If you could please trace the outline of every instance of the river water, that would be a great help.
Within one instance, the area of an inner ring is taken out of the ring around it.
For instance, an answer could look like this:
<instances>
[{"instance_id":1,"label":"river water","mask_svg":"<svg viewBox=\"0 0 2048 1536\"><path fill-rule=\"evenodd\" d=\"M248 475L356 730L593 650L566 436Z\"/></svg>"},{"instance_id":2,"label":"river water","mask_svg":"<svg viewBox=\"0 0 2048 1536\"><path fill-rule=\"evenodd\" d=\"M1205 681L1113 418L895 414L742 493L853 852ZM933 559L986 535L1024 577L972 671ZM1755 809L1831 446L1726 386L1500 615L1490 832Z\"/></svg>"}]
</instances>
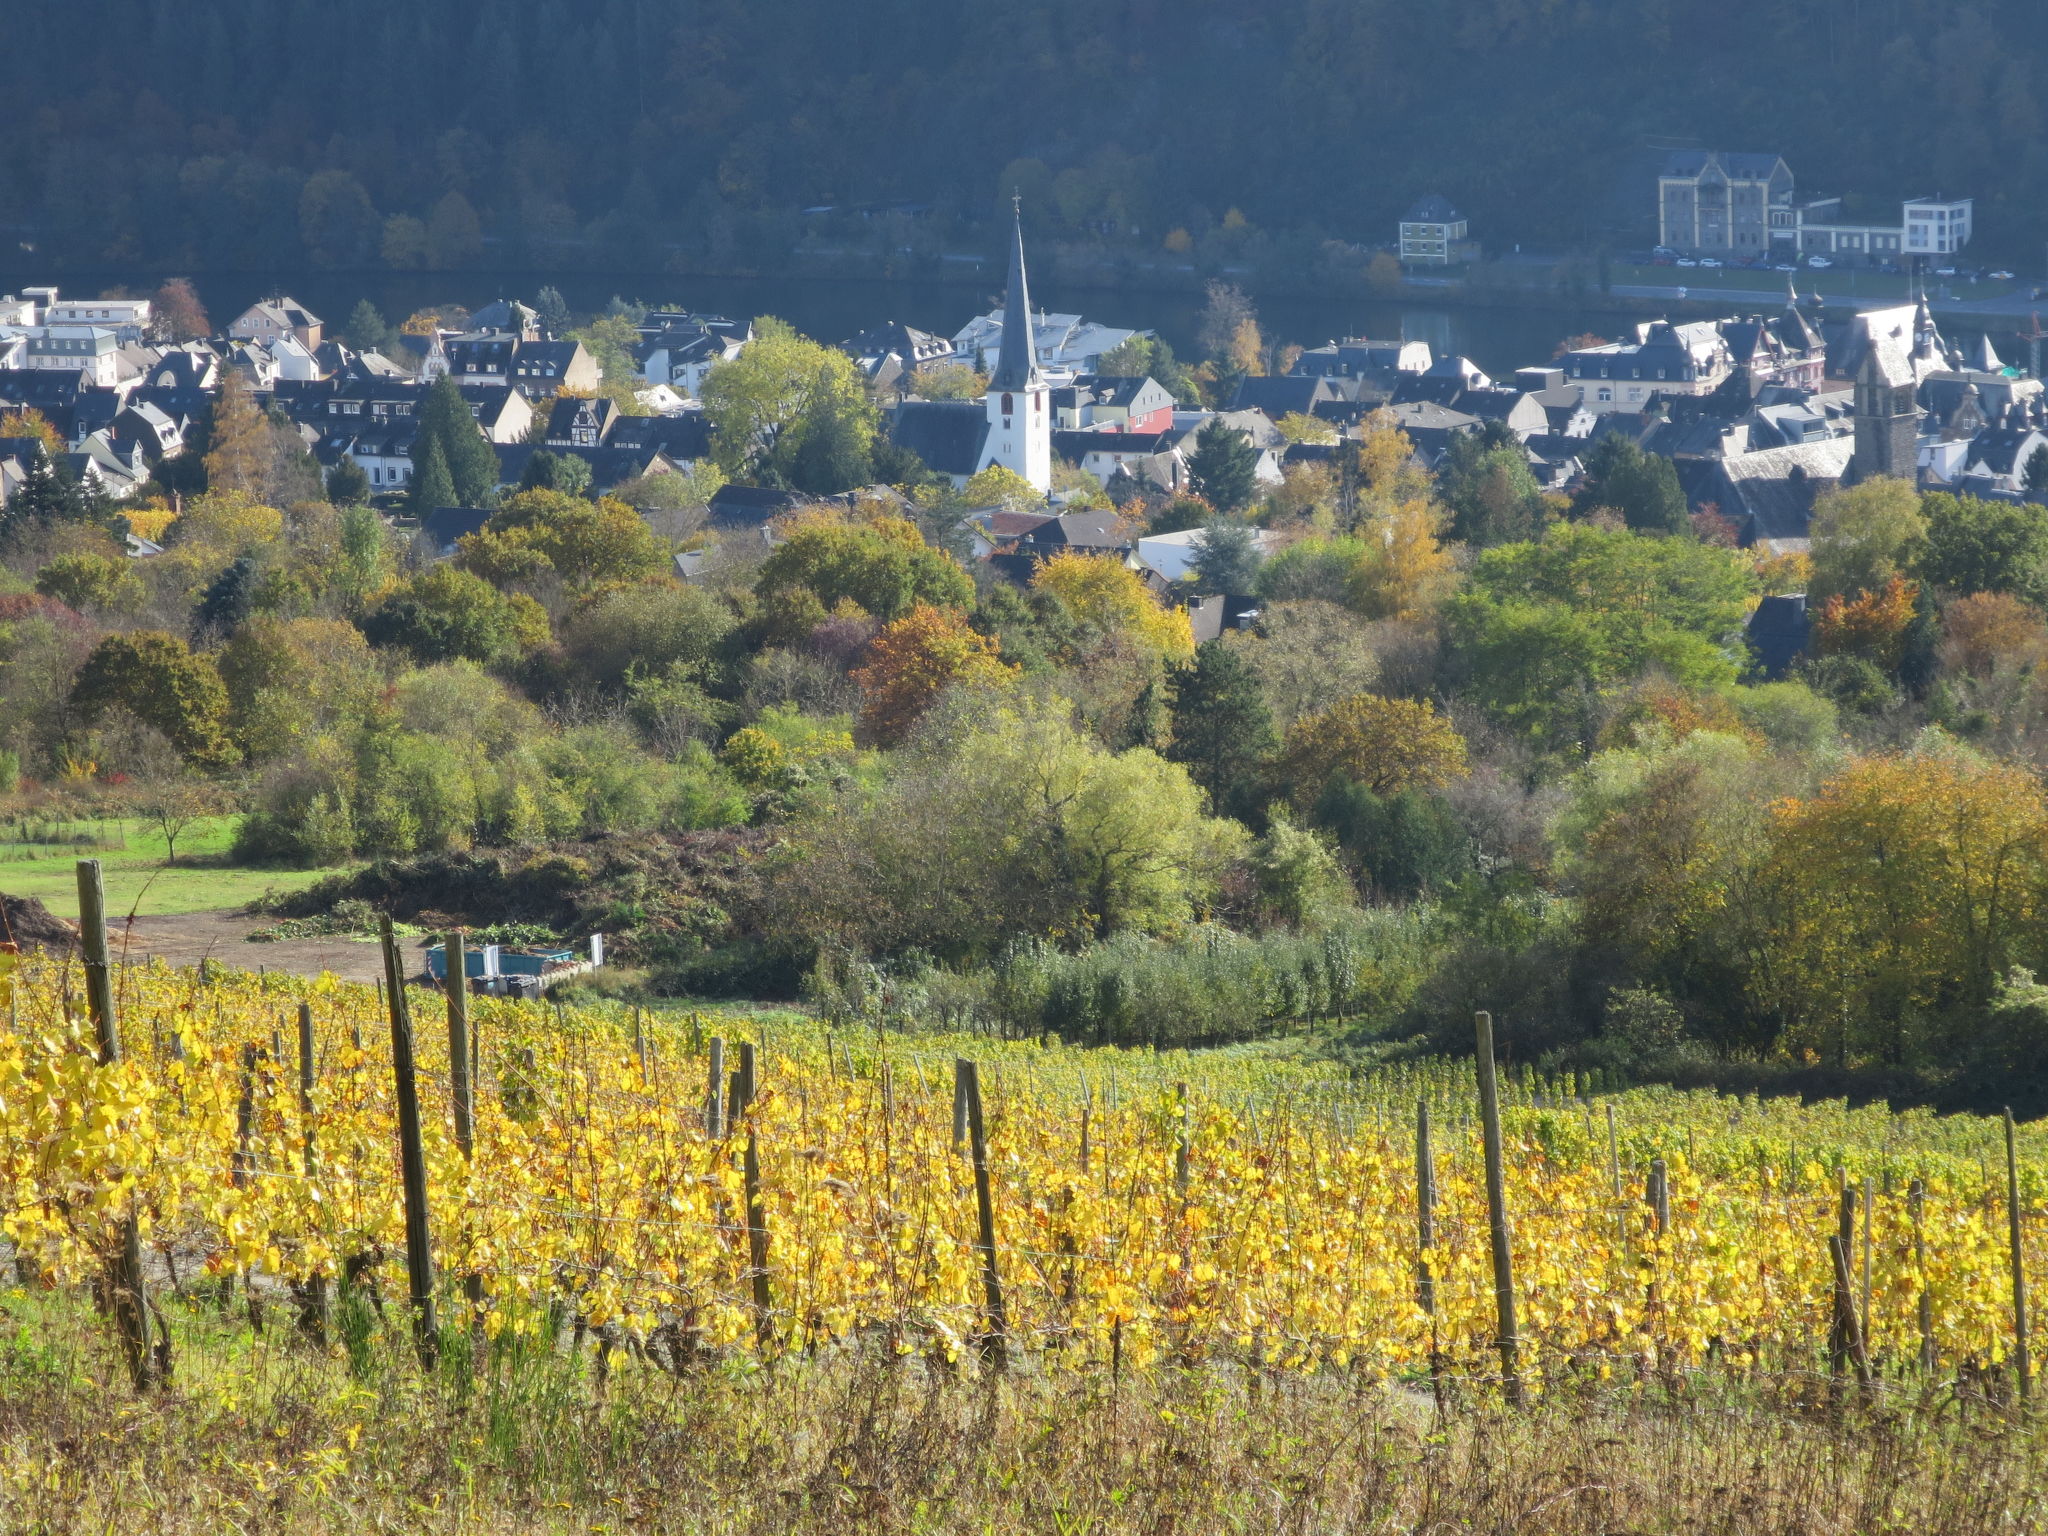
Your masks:
<instances>
[{"instance_id":1,"label":"river water","mask_svg":"<svg viewBox=\"0 0 2048 1536\"><path fill-rule=\"evenodd\" d=\"M997 277L955 283L799 277L688 277L627 271L600 274L545 272L442 273L302 270L273 277L243 273L201 274L193 280L216 325L223 325L255 299L282 290L339 328L359 300L369 298L394 324L418 308L455 302L473 310L500 296L530 300L543 284L553 283L579 314L602 307L612 296L739 316L777 315L820 341L841 341L876 323L895 320L948 337L996 302ZM1258 302L1259 318L1269 340L1312 346L1342 336L1425 340L1437 354L1463 354L1497 377L1550 358L1561 338L1590 332L1614 337L1630 322L1620 316L1554 308L1435 307L1416 303L1287 297ZM1157 331L1184 356L1193 356L1202 297L1181 292L1078 287L1041 279L1033 283L1033 304L1046 311L1077 313L1104 324ZM0 271L0 293L56 280L67 294L94 296L112 285L147 294L162 274L120 270L84 271L56 277L10 264Z\"/></svg>"}]
</instances>

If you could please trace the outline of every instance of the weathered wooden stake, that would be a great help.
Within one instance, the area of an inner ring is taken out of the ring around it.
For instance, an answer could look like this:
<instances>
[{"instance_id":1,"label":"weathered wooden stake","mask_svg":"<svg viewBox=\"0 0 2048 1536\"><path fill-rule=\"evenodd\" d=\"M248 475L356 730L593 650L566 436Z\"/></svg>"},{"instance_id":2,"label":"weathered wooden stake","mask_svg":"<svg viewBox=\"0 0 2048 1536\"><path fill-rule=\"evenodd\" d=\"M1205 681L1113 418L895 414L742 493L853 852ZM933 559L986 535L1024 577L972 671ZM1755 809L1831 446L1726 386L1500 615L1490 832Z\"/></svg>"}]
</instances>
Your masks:
<instances>
[{"instance_id":1,"label":"weathered wooden stake","mask_svg":"<svg viewBox=\"0 0 2048 1536\"><path fill-rule=\"evenodd\" d=\"M1856 1314L1849 1257L1849 1246L1837 1232L1830 1235L1828 1240L1835 1281L1835 1303L1837 1312L1844 1322L1846 1354L1853 1361L1858 1382L1867 1386L1871 1378L1864 1338Z\"/></svg>"},{"instance_id":2,"label":"weathered wooden stake","mask_svg":"<svg viewBox=\"0 0 2048 1536\"><path fill-rule=\"evenodd\" d=\"M1484 1145L1487 1197L1501 1360L1507 1401L1518 1408L1523 1404L1510 1228L1504 1185L1503 1142L1495 1064L1491 1014L1480 1010L1475 1016L1478 1085Z\"/></svg>"},{"instance_id":3,"label":"weathered wooden stake","mask_svg":"<svg viewBox=\"0 0 2048 1536\"><path fill-rule=\"evenodd\" d=\"M1914 1257L1919 1287L1918 1318L1920 1337L1919 1359L1922 1371L1932 1373L1938 1361L1933 1324L1934 1315L1929 1280L1925 1242L1924 1221L1925 1184L1917 1177L1912 1180L1909 1190L1909 1209L1913 1230Z\"/></svg>"},{"instance_id":4,"label":"weathered wooden stake","mask_svg":"<svg viewBox=\"0 0 2048 1536\"><path fill-rule=\"evenodd\" d=\"M1434 1222L1437 1194L1431 1135L1431 1122L1427 1100L1417 1101L1415 1160L1417 1203L1417 1233L1418 1243L1417 1284L1418 1304L1424 1313L1434 1318L1436 1310L1435 1282L1430 1260L1435 1244Z\"/></svg>"},{"instance_id":5,"label":"weathered wooden stake","mask_svg":"<svg viewBox=\"0 0 2048 1536\"><path fill-rule=\"evenodd\" d=\"M1177 1137L1175 1155L1175 1180L1177 1192L1185 1201L1189 1186L1190 1131L1187 1086L1185 1082L1175 1084L1177 1108Z\"/></svg>"},{"instance_id":6,"label":"weathered wooden stake","mask_svg":"<svg viewBox=\"0 0 2048 1536\"><path fill-rule=\"evenodd\" d=\"M447 965L446 1008L455 1134L458 1147L466 1159L474 1154L474 1085L471 1075L472 1055L469 1034L469 1004L464 936L458 931L450 931L445 938L445 954Z\"/></svg>"},{"instance_id":7,"label":"weathered wooden stake","mask_svg":"<svg viewBox=\"0 0 2048 1536\"><path fill-rule=\"evenodd\" d=\"M137 1391L169 1384L170 1356L167 1329L161 1348L152 1350L150 1332L151 1305L144 1284L138 1216L132 1202L122 1222L119 1249L108 1257L109 1282L115 1326ZM98 859L80 859L76 867L83 961L88 1005L95 1029L98 1060L102 1067L118 1064L122 1056L106 927L102 866Z\"/></svg>"},{"instance_id":8,"label":"weathered wooden stake","mask_svg":"<svg viewBox=\"0 0 2048 1536\"><path fill-rule=\"evenodd\" d=\"M309 1003L300 1002L297 1012L297 1037L304 1176L311 1182L316 1172L316 1147L314 1093L316 1077L312 1015ZM304 1293L303 1324L316 1342L325 1344L330 1312L327 1278L323 1273L315 1273L307 1277Z\"/></svg>"},{"instance_id":9,"label":"weathered wooden stake","mask_svg":"<svg viewBox=\"0 0 2048 1536\"><path fill-rule=\"evenodd\" d=\"M966 1140L968 1132L968 1115L966 1103L963 1073L964 1063L956 1059L953 1084L953 1146L956 1152L961 1149Z\"/></svg>"},{"instance_id":10,"label":"weathered wooden stake","mask_svg":"<svg viewBox=\"0 0 2048 1536\"><path fill-rule=\"evenodd\" d=\"M978 1229L977 1247L981 1253L987 1329L984 1344L987 1354L999 1370L1006 1365L1007 1316L997 1260L992 1190L978 1065L964 1058L956 1063L956 1073L964 1103L974 1171Z\"/></svg>"},{"instance_id":11,"label":"weathered wooden stake","mask_svg":"<svg viewBox=\"0 0 2048 1536\"><path fill-rule=\"evenodd\" d=\"M417 1351L423 1368L431 1372L438 1362L438 1339L426 1172L415 1067L413 1030L404 985L403 961L388 913L380 924L391 1037L405 1211L407 1269Z\"/></svg>"},{"instance_id":12,"label":"weathered wooden stake","mask_svg":"<svg viewBox=\"0 0 2048 1536\"><path fill-rule=\"evenodd\" d=\"M708 1082L704 1110L704 1119L707 1138L718 1141L724 1134L723 1102L725 1087L725 1042L722 1036L713 1036L709 1042L708 1057Z\"/></svg>"},{"instance_id":13,"label":"weathered wooden stake","mask_svg":"<svg viewBox=\"0 0 2048 1536\"><path fill-rule=\"evenodd\" d=\"M2004 1112L2013 1326L2014 1330L2014 1362L2019 1398L2024 1403L2031 1395L2027 1291L2022 1245L2023 1223L2017 1162L2014 1119L2008 1106Z\"/></svg>"}]
</instances>

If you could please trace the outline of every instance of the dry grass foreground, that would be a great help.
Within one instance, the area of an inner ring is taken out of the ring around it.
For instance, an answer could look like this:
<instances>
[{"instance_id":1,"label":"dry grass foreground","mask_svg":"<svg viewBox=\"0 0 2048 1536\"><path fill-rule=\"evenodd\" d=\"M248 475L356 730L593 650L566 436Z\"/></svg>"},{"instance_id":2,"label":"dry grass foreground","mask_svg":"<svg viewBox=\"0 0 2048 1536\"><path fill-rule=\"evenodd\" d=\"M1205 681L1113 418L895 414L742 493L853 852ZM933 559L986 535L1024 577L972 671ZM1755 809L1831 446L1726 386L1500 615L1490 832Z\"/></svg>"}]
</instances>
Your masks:
<instances>
[{"instance_id":1,"label":"dry grass foreground","mask_svg":"<svg viewBox=\"0 0 2048 1536\"><path fill-rule=\"evenodd\" d=\"M1889 1404L1841 1411L1776 1402L1731 1385L1557 1393L1524 1414L1466 1401L1439 1417L1426 1394L1356 1383L1335 1372L1251 1381L1215 1370L1078 1377L959 1373L833 1354L764 1370L709 1367L678 1379L562 1337L552 1349L506 1342L480 1367L467 1348L448 1348L440 1375L422 1380L399 1333L400 1307L380 1322L366 1305L341 1319L344 1343L329 1355L305 1345L273 1305L265 1331L252 1332L241 1309L188 1295L170 1303L180 1353L178 1389L159 1400L134 1398L89 1304L73 1293L0 1293L0 1530L37 1533L409 1532L974 1533L978 1536L1349 1532L1633 1536L1672 1532L1759 1536L1971 1536L2048 1530L2048 1440L2038 1423L2015 1427L1987 1406Z\"/></svg>"}]
</instances>

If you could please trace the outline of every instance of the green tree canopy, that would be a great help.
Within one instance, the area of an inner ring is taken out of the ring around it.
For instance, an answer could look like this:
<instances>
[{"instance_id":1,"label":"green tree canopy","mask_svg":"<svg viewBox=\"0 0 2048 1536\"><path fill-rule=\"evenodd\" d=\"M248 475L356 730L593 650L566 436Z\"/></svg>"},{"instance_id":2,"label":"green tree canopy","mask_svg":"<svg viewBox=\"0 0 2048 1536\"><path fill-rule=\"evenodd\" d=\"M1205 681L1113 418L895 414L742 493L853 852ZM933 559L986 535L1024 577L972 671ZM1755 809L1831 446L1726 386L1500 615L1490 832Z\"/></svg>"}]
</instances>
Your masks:
<instances>
[{"instance_id":1,"label":"green tree canopy","mask_svg":"<svg viewBox=\"0 0 2048 1536\"><path fill-rule=\"evenodd\" d=\"M1601 439L1586 460L1585 484L1574 501L1573 514L1582 518L1604 508L1618 512L1630 529L1646 532L1679 534L1690 530L1688 507L1671 459L1647 453L1628 437L1616 431Z\"/></svg>"},{"instance_id":2,"label":"green tree canopy","mask_svg":"<svg viewBox=\"0 0 2048 1536\"><path fill-rule=\"evenodd\" d=\"M1917 574L1925 581L1959 595L1988 591L2009 593L2039 605L2048 602L2048 507L2032 502L2008 503L1936 492L1920 498L1926 526L1925 548L1918 557Z\"/></svg>"},{"instance_id":3,"label":"green tree canopy","mask_svg":"<svg viewBox=\"0 0 2048 1536\"><path fill-rule=\"evenodd\" d=\"M1265 761L1279 741L1271 712L1265 700L1260 678L1242 651L1214 639L1197 647L1193 660L1173 672L1173 731L1165 756L1183 766L1196 784L1206 793L1213 811L1253 825L1262 819Z\"/></svg>"},{"instance_id":4,"label":"green tree canopy","mask_svg":"<svg viewBox=\"0 0 2048 1536\"><path fill-rule=\"evenodd\" d=\"M733 478L783 482L817 492L842 492L869 480L878 421L854 361L844 353L809 340L772 316L756 322L756 338L736 357L715 365L706 376L702 396L712 431L714 459Z\"/></svg>"},{"instance_id":5,"label":"green tree canopy","mask_svg":"<svg viewBox=\"0 0 2048 1536\"><path fill-rule=\"evenodd\" d=\"M193 654L184 640L165 633L144 630L109 636L98 644L80 669L71 694L72 706L87 720L96 719L110 707L121 707L157 730L194 766L214 771L231 766L238 757L227 730L229 702L220 674L208 658Z\"/></svg>"},{"instance_id":6,"label":"green tree canopy","mask_svg":"<svg viewBox=\"0 0 2048 1536\"><path fill-rule=\"evenodd\" d=\"M1257 491L1256 473L1260 453L1247 434L1214 418L1197 433L1195 448L1187 460L1190 487L1219 513L1237 513L1250 503Z\"/></svg>"},{"instance_id":7,"label":"green tree canopy","mask_svg":"<svg viewBox=\"0 0 2048 1536\"><path fill-rule=\"evenodd\" d=\"M968 608L973 602L973 582L950 557L928 545L912 523L890 515L856 523L817 515L802 519L761 566L755 589L763 598L806 589L826 611L847 600L886 623L901 617L920 601L936 607Z\"/></svg>"}]
</instances>

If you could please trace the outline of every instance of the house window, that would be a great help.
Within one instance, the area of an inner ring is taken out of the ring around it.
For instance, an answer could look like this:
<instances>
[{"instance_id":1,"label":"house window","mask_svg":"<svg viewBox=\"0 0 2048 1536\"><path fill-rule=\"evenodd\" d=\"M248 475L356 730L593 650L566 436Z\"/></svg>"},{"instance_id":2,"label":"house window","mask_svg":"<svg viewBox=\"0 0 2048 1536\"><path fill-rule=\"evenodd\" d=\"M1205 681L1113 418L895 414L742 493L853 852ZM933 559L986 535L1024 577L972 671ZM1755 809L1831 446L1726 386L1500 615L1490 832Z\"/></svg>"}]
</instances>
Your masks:
<instances>
[{"instance_id":1,"label":"house window","mask_svg":"<svg viewBox=\"0 0 2048 1536\"><path fill-rule=\"evenodd\" d=\"M1598 390L1598 400L1601 402L1611 402L1613 398L1611 388L1603 387Z\"/></svg>"},{"instance_id":2,"label":"house window","mask_svg":"<svg viewBox=\"0 0 2048 1536\"><path fill-rule=\"evenodd\" d=\"M1002 395L1001 406L1001 411L1006 416L1013 413L1013 396L1007 392Z\"/></svg>"}]
</instances>

